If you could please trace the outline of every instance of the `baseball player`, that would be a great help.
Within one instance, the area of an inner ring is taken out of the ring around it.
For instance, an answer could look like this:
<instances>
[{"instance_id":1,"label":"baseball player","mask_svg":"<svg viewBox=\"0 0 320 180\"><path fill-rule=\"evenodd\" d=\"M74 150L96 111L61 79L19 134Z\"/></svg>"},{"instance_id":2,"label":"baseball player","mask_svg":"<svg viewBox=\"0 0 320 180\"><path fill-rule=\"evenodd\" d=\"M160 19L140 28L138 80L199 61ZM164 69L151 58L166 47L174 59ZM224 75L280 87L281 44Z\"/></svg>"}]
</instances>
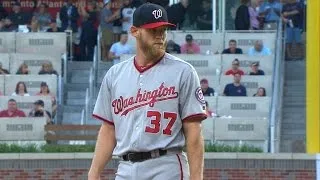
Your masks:
<instances>
[{"instance_id":1,"label":"baseball player","mask_svg":"<svg viewBox=\"0 0 320 180\"><path fill-rule=\"evenodd\" d=\"M94 117L103 121L98 137L94 155L88 175L90 180L98 179L105 166L111 159L112 155L119 156L121 160L116 175L115 180L201 180L203 176L204 157L203 159L204 144L201 129L201 121L206 119L205 103L197 73L191 65L180 59L169 54L165 53L166 29L174 24L168 23L167 13L161 6L147 2L135 10L133 17L133 25L130 30L132 35L136 38L136 45L137 51L135 56L129 59L111 67L106 74L102 83L93 113ZM181 150L186 146L187 156Z\"/></svg>"}]
</instances>

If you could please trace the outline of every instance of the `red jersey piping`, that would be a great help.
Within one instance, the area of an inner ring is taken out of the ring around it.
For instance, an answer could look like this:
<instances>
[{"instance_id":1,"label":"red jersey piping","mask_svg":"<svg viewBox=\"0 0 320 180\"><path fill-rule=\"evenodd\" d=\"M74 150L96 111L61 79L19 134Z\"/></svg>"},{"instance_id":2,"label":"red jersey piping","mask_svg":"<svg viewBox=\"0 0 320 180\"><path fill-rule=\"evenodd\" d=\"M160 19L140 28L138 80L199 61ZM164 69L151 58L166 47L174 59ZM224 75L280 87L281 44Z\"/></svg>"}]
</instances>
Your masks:
<instances>
[{"instance_id":1,"label":"red jersey piping","mask_svg":"<svg viewBox=\"0 0 320 180\"><path fill-rule=\"evenodd\" d=\"M197 114L193 114L188 116L181 121L195 120L200 121L207 119L205 118L207 118L207 114L203 113L199 113Z\"/></svg>"},{"instance_id":2,"label":"red jersey piping","mask_svg":"<svg viewBox=\"0 0 320 180\"><path fill-rule=\"evenodd\" d=\"M157 61L150 65L146 66L142 67L144 66L139 66L136 62L136 57L134 57L134 65L138 72L141 73L142 73L148 70L153 67L157 64L164 58L165 54L162 56L161 57L161 58L157 60Z\"/></svg>"},{"instance_id":3,"label":"red jersey piping","mask_svg":"<svg viewBox=\"0 0 320 180\"><path fill-rule=\"evenodd\" d=\"M101 117L97 115L93 114L92 116L97 119L105 122L113 126L114 126L114 123L111 121Z\"/></svg>"}]
</instances>

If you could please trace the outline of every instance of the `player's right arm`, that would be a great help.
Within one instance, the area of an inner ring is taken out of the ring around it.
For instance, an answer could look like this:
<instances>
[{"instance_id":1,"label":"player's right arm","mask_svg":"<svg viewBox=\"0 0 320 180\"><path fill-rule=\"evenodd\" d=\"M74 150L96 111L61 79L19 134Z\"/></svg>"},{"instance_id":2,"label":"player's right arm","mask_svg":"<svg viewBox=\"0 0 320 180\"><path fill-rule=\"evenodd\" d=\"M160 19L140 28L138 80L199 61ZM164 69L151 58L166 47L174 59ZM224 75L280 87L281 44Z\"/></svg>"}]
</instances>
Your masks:
<instances>
[{"instance_id":1,"label":"player's right arm","mask_svg":"<svg viewBox=\"0 0 320 180\"><path fill-rule=\"evenodd\" d=\"M112 97L111 92L112 85L111 84L112 81L109 79L112 79L111 74L111 69L110 69L101 84L100 90L97 99L93 113L93 117L103 121L103 123L100 128L96 144L94 155L90 169L88 174L89 180L99 180L101 172L102 172L106 164L111 160L113 151L116 145L115 130L112 113L111 100Z\"/></svg>"},{"instance_id":2,"label":"player's right arm","mask_svg":"<svg viewBox=\"0 0 320 180\"><path fill-rule=\"evenodd\" d=\"M114 149L116 144L114 126L106 122L103 122L100 129L95 149L94 155L88 176L88 180L98 180L100 179L100 175L104 168L106 164L110 161L112 157L112 153Z\"/></svg>"}]
</instances>

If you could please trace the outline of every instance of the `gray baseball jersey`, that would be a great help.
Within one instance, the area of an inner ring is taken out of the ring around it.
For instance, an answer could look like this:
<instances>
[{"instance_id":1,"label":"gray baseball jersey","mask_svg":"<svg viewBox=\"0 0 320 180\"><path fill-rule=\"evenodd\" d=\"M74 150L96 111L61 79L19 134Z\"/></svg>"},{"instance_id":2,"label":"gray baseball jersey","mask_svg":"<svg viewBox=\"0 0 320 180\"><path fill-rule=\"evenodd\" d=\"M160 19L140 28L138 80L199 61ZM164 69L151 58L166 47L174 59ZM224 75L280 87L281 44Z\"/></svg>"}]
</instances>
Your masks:
<instances>
[{"instance_id":1,"label":"gray baseball jersey","mask_svg":"<svg viewBox=\"0 0 320 180\"><path fill-rule=\"evenodd\" d=\"M185 138L182 129L182 122L196 118L203 121L206 117L205 110L205 103L198 76L194 68L186 62L176 57L165 53L164 57L155 64L149 67L139 67L135 62L134 57L111 67L106 74L101 85L100 91L94 109L93 116L110 124L114 125L117 144L112 155L123 155L129 152L144 152L157 149L182 148L185 144Z\"/></svg>"}]
</instances>

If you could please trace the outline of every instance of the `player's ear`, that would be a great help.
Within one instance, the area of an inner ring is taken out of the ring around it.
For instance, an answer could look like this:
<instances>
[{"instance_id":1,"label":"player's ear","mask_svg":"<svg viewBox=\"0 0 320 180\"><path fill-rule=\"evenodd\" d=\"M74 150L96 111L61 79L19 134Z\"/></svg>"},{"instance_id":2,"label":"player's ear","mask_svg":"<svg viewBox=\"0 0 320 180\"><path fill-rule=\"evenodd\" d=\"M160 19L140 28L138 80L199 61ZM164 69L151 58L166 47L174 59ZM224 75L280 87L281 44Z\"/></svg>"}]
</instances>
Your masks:
<instances>
[{"instance_id":1,"label":"player's ear","mask_svg":"<svg viewBox=\"0 0 320 180\"><path fill-rule=\"evenodd\" d=\"M133 36L137 38L138 36L139 38L140 33L139 28L135 27L136 26L131 26L130 31L132 35Z\"/></svg>"}]
</instances>

